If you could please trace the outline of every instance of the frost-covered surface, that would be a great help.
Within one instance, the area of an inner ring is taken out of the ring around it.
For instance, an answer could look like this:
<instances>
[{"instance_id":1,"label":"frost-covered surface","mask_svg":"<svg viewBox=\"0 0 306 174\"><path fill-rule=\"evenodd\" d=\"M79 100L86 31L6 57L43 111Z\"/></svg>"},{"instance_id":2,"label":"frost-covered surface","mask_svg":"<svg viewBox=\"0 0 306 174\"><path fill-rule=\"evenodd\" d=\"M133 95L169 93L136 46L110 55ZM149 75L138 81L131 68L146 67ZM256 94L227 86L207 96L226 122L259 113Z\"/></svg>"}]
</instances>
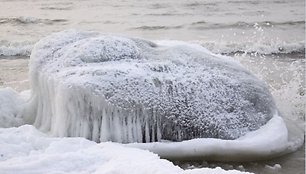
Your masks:
<instances>
[{"instance_id":1,"label":"frost-covered surface","mask_svg":"<svg viewBox=\"0 0 306 174\"><path fill-rule=\"evenodd\" d=\"M71 30L54 34L42 40L36 44L31 55L30 68L31 81L33 93L29 109L26 116L26 121L33 124L41 130L48 131L57 136L81 136L95 141L136 142L146 142L159 141L163 139L177 141L200 138L236 139L265 125L277 111L272 98L267 88L264 84L234 61L227 57L216 56L199 46L182 43L164 43L156 44L145 40L107 35L91 32L80 32Z\"/></svg>"},{"instance_id":2,"label":"frost-covered surface","mask_svg":"<svg viewBox=\"0 0 306 174\"><path fill-rule=\"evenodd\" d=\"M210 169L203 168L201 169L183 170L166 160L160 159L157 155L147 151L133 148L123 147L122 145L113 143L102 143L98 144L83 138L51 138L38 131L33 126L27 125L16 128L0 128L0 168L1 174L36 174L61 173L88 174L92 173L101 174L117 173L124 174L202 174L239 174L248 172L230 171L225 171L220 168Z\"/></svg>"}]
</instances>

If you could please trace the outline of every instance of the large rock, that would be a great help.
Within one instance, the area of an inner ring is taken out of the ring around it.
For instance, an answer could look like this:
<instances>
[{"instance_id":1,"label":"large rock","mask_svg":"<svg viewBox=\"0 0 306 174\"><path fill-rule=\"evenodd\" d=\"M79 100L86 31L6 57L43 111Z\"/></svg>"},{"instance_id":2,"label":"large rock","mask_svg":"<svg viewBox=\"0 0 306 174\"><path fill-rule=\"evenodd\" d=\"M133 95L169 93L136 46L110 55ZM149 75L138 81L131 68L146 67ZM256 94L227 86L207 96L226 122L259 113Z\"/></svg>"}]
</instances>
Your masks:
<instances>
[{"instance_id":1,"label":"large rock","mask_svg":"<svg viewBox=\"0 0 306 174\"><path fill-rule=\"evenodd\" d=\"M217 56L198 46L184 43L166 44L156 44L152 42L139 39L122 37L90 32L80 32L71 30L54 34L42 40L36 44L31 55L30 66L31 83L33 91L31 102L32 110L28 111L27 123L32 123L41 130L49 131L57 136L81 136L95 141L138 142L147 142L165 140L179 141L196 138L206 138L235 139L259 128L268 122L277 111L271 95L266 86L238 63L227 57Z\"/></svg>"}]
</instances>

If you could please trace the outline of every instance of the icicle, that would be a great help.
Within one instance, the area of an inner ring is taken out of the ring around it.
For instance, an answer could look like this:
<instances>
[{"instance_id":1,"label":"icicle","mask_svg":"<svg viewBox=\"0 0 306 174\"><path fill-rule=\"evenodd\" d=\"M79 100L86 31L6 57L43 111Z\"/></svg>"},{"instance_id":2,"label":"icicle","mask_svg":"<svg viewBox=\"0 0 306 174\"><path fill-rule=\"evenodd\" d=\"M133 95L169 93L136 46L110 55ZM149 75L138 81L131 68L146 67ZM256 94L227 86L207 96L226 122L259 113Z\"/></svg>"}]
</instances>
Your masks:
<instances>
[{"instance_id":1,"label":"icicle","mask_svg":"<svg viewBox=\"0 0 306 174\"><path fill-rule=\"evenodd\" d=\"M105 142L110 140L110 115L108 115L107 110L107 108L103 108L102 111L102 118L100 132L100 140L101 142Z\"/></svg>"}]
</instances>

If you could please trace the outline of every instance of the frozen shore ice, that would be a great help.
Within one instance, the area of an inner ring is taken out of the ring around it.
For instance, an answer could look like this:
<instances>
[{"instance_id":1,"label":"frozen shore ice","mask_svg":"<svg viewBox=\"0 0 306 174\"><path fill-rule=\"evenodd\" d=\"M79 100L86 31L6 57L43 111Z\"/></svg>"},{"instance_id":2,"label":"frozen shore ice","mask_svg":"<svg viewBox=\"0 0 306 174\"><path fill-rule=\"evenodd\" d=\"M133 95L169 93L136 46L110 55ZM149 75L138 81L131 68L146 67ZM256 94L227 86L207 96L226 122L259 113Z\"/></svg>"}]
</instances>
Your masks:
<instances>
[{"instance_id":1,"label":"frozen shore ice","mask_svg":"<svg viewBox=\"0 0 306 174\"><path fill-rule=\"evenodd\" d=\"M303 137L297 137L293 140L288 140L288 133L285 123L278 113L271 96L265 85L233 60L228 57L213 54L200 46L182 42L166 41L154 43L139 39L108 35L92 32L82 32L71 30L54 34L37 43L31 55L30 70L30 78L32 90L28 99L24 99L15 92L9 89L0 89L0 109L4 111L0 115L1 120L9 119L3 127L18 126L25 123L33 125L40 130L54 136L67 137L83 137L97 142L112 141L122 143L128 143L124 146L136 147L156 153L163 158L176 159L208 159L222 161L244 161L275 157L295 150L303 144Z\"/></svg>"}]
</instances>

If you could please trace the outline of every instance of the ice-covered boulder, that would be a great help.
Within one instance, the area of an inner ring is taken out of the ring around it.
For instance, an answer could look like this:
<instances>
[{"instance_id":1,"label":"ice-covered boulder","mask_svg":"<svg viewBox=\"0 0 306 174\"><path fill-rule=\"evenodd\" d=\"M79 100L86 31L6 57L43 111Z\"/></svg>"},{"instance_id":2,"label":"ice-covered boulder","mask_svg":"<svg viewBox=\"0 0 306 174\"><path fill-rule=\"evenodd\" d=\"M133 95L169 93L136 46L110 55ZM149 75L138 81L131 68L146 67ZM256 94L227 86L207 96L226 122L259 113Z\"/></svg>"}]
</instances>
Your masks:
<instances>
[{"instance_id":1,"label":"ice-covered boulder","mask_svg":"<svg viewBox=\"0 0 306 174\"><path fill-rule=\"evenodd\" d=\"M217 56L198 46L184 43L155 43L139 39L108 35L92 32L82 32L70 30L54 34L43 39L35 45L31 55L30 64L31 83L33 92L30 104L31 108L27 113L26 121L45 131L49 131L56 136L81 136L95 141L136 142L145 142L160 141L161 139L177 141L199 138L237 139L247 133L258 129L269 121L277 111L271 95L266 86L238 63L227 57Z\"/></svg>"}]
</instances>

